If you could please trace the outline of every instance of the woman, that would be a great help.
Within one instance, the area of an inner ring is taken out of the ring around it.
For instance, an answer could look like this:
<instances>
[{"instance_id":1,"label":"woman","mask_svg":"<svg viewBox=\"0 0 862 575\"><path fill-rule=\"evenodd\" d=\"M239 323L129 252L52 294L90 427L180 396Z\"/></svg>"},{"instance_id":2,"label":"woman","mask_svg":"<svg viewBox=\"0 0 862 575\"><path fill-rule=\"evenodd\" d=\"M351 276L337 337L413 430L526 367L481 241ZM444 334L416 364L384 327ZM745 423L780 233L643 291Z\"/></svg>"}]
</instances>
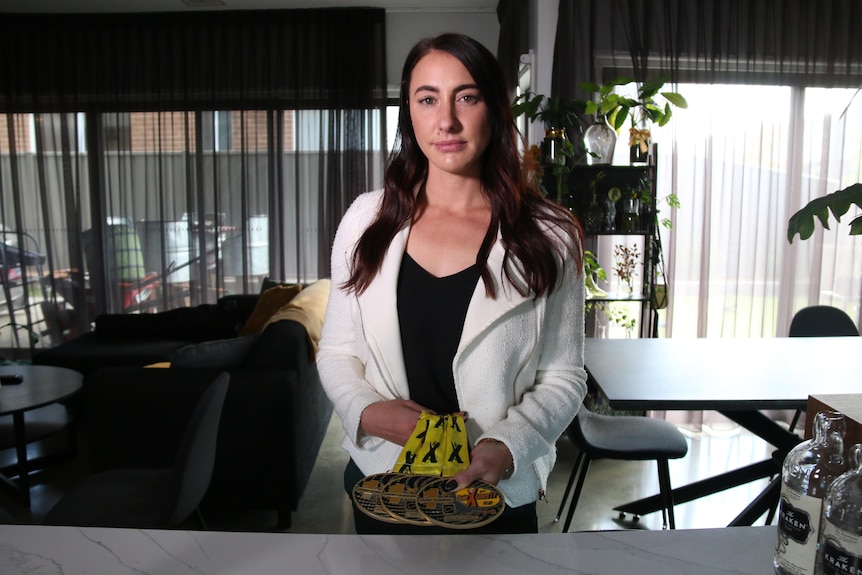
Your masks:
<instances>
[{"instance_id":1,"label":"woman","mask_svg":"<svg viewBox=\"0 0 862 575\"><path fill-rule=\"evenodd\" d=\"M498 485L508 508L486 531L537 532L535 501L541 497L555 460L555 443L575 415L586 392L583 364L583 315L582 232L569 212L542 198L534 185L527 185L519 159L519 136L514 124L501 69L491 52L467 36L448 34L420 41L406 58L400 92L399 138L385 175L385 190L360 195L346 213L336 235L332 256L332 289L317 360L321 380L347 432L343 445L352 458L344 472L347 493L363 476L392 470L423 409L437 414L464 412L471 449L469 468L453 476L446 486L451 491L481 479ZM422 532L428 528L378 523L354 509L357 532Z\"/></svg>"}]
</instances>

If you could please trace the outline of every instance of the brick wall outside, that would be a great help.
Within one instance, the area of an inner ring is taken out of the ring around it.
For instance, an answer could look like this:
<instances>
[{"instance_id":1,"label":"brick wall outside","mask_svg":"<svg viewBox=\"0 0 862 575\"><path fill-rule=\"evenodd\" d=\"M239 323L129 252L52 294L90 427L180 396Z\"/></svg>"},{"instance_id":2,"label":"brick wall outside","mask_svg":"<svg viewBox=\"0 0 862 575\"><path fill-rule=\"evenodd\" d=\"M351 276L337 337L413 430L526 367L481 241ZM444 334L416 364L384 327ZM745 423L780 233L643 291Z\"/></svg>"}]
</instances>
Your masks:
<instances>
[{"instance_id":1,"label":"brick wall outside","mask_svg":"<svg viewBox=\"0 0 862 575\"><path fill-rule=\"evenodd\" d=\"M9 153L11 149L9 137L9 118L12 118L15 140L15 148L17 152L28 151L32 148L31 141L30 118L30 114L13 114L15 115L0 114L0 153Z\"/></svg>"},{"instance_id":2,"label":"brick wall outside","mask_svg":"<svg viewBox=\"0 0 862 575\"><path fill-rule=\"evenodd\" d=\"M182 112L165 112L161 113L135 112L130 114L131 152L175 152L195 149L195 139L194 135L195 123L195 115Z\"/></svg>"},{"instance_id":3,"label":"brick wall outside","mask_svg":"<svg viewBox=\"0 0 862 575\"><path fill-rule=\"evenodd\" d=\"M131 152L178 152L195 150L195 114L185 112L164 112L160 113L134 112L129 114ZM263 111L249 111L231 113L232 150L262 151L268 148L267 127L267 113ZM12 118L15 141L16 153L28 153L36 147L31 140L31 114L0 114L0 153L10 153L10 148L8 119ZM294 115L292 111L286 111L284 115L284 150L289 151L294 150L294 139L293 135ZM245 137L245 143L241 144L241 136Z\"/></svg>"}]
</instances>

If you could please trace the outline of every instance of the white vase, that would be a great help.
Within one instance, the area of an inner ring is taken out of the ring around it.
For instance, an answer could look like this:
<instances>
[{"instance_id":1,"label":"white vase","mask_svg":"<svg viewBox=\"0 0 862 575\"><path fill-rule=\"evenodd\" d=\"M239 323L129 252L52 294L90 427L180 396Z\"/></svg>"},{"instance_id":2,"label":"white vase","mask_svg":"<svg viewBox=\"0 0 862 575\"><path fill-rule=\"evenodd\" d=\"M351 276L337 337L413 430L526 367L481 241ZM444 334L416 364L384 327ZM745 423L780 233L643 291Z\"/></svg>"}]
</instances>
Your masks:
<instances>
[{"instance_id":1,"label":"white vase","mask_svg":"<svg viewBox=\"0 0 862 575\"><path fill-rule=\"evenodd\" d=\"M587 152L587 163L590 165L611 164L617 139L617 133L610 125L604 115L597 115L595 123L585 130L584 141Z\"/></svg>"}]
</instances>

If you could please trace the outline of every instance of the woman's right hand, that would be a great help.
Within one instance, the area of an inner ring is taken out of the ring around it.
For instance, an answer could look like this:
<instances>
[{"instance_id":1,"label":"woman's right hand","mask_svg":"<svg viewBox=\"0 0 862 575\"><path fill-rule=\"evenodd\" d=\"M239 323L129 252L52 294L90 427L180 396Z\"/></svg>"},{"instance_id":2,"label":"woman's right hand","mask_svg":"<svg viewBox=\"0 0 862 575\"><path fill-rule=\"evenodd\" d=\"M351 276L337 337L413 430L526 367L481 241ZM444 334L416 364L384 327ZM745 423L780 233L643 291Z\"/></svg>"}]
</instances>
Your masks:
<instances>
[{"instance_id":1,"label":"woman's right hand","mask_svg":"<svg viewBox=\"0 0 862 575\"><path fill-rule=\"evenodd\" d=\"M379 437L402 446L406 443L412 433L423 410L427 412L432 413L416 402L408 399L393 399L374 403L369 405L363 410L360 421L361 430L367 435Z\"/></svg>"}]
</instances>

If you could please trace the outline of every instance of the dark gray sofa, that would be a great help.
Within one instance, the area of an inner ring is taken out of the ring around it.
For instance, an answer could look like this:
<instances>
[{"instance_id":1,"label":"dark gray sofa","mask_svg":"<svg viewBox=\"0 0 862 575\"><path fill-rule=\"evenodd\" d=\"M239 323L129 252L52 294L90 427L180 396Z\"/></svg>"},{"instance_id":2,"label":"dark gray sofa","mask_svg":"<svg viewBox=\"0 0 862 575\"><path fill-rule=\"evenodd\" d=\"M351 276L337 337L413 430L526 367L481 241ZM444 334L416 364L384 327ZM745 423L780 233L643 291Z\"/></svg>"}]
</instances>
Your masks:
<instances>
[{"instance_id":1,"label":"dark gray sofa","mask_svg":"<svg viewBox=\"0 0 862 575\"><path fill-rule=\"evenodd\" d=\"M83 424L89 467L92 473L117 468L170 466L189 415L206 386L222 371L230 373L230 384L221 419L213 478L203 504L204 508L217 506L277 510L279 528L289 528L291 512L295 510L306 486L332 414L332 406L320 384L306 322L283 319L270 323L258 334L233 337L203 341L190 346L185 338L153 338L165 319L191 319L196 311L211 333L224 334L213 327L222 321L241 324L255 296L239 296L215 305L222 309L207 308L156 319L143 314L111 319L94 332L73 340L62 353L41 354L42 365L60 365L85 372L83 391L75 400ZM170 368L142 367L153 362L174 360ZM134 333L134 337L110 337L111 333ZM194 330L186 324L184 336L195 336ZM133 328L136 321L142 322L141 329Z\"/></svg>"}]
</instances>

